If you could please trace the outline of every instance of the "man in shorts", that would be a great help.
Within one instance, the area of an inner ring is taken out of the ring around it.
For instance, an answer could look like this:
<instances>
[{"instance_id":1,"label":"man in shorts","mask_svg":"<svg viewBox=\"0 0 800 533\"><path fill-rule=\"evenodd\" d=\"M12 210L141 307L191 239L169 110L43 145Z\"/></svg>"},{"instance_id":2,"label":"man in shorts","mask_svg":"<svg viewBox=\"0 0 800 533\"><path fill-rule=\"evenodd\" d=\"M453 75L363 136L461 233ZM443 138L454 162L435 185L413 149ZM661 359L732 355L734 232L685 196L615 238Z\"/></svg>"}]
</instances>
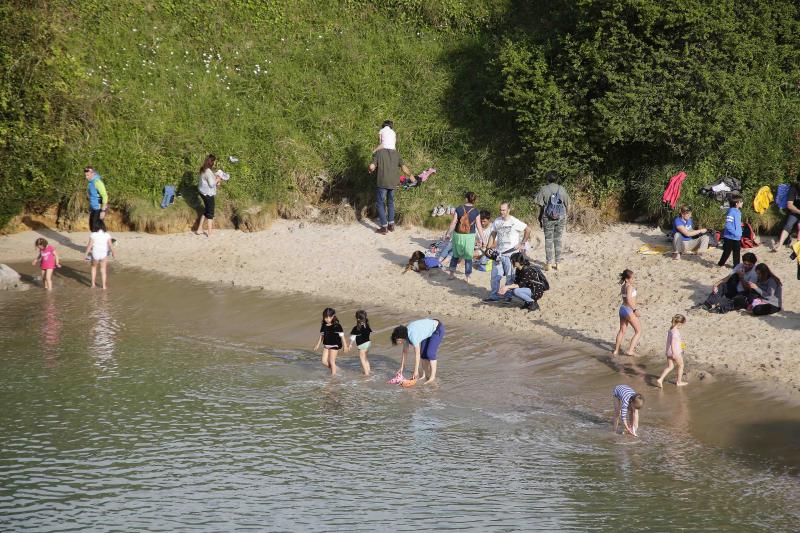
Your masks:
<instances>
[{"instance_id":1,"label":"man in shorts","mask_svg":"<svg viewBox=\"0 0 800 533\"><path fill-rule=\"evenodd\" d=\"M412 376L412 380L419 378L419 370L420 362L423 361L423 376L427 376L426 384L432 383L436 378L438 350L445 334L445 328L442 322L436 319L426 318L410 322L407 326L396 326L391 335L391 341L393 345L403 342L401 365L399 374L403 373L409 345L413 346L415 354L414 370Z\"/></svg>"}]
</instances>

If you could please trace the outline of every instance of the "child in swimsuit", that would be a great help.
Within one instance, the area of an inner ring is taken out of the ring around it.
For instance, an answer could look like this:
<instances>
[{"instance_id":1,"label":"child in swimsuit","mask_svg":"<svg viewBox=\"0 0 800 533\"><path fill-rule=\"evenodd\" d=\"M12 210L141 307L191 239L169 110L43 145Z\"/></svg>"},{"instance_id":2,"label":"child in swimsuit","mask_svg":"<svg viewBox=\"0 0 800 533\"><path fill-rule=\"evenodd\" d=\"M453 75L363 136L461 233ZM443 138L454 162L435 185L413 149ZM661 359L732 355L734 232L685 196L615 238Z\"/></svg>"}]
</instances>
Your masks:
<instances>
[{"instance_id":1,"label":"child in swimsuit","mask_svg":"<svg viewBox=\"0 0 800 533\"><path fill-rule=\"evenodd\" d=\"M38 256L32 263L34 266L38 261L40 264L42 281L45 289L52 290L52 275L55 268L61 266L59 257L53 246L48 244L47 240L43 238L38 238L35 242L35 246L38 250Z\"/></svg>"},{"instance_id":2,"label":"child in swimsuit","mask_svg":"<svg viewBox=\"0 0 800 533\"><path fill-rule=\"evenodd\" d=\"M626 354L633 356L637 355L635 349L639 341L641 334L641 328L639 320L639 313L636 304L636 300L637 292L634 286L634 274L630 269L626 269L619 275L619 281L621 288L622 304L619 309L619 329L616 339L613 355L618 355L629 323L634 328L634 335L631 340Z\"/></svg>"},{"instance_id":3,"label":"child in swimsuit","mask_svg":"<svg viewBox=\"0 0 800 533\"><path fill-rule=\"evenodd\" d=\"M637 433L639 417L639 410L642 408L644 400L643 396L627 385L617 385L613 391L614 407L615 411L613 425L615 434L618 430L620 419L623 423L625 432L637 438Z\"/></svg>"},{"instance_id":4,"label":"child in swimsuit","mask_svg":"<svg viewBox=\"0 0 800 533\"><path fill-rule=\"evenodd\" d=\"M371 368L367 357L369 348L371 347L370 335L372 331L369 324L366 311L362 310L358 310L355 315L356 321L356 325L351 329L350 346L354 345L358 348L361 365L365 376L369 376Z\"/></svg>"},{"instance_id":5,"label":"child in swimsuit","mask_svg":"<svg viewBox=\"0 0 800 533\"><path fill-rule=\"evenodd\" d=\"M677 373L676 386L683 386L688 384L683 379L684 362L683 357L684 344L679 329L680 326L686 322L686 318L680 314L676 314L672 319L672 326L668 333L666 348L667 366L662 372L656 383L659 388L663 388L663 381L666 377L673 369L677 364Z\"/></svg>"},{"instance_id":6,"label":"child in swimsuit","mask_svg":"<svg viewBox=\"0 0 800 533\"><path fill-rule=\"evenodd\" d=\"M322 365L331 370L331 375L336 375L337 368L335 364L335 360L339 350L343 348L347 351L350 349L345 338L343 329L336 316L334 308L326 308L323 312L319 338L317 343L314 348L315 352L321 345L323 346L322 357Z\"/></svg>"}]
</instances>

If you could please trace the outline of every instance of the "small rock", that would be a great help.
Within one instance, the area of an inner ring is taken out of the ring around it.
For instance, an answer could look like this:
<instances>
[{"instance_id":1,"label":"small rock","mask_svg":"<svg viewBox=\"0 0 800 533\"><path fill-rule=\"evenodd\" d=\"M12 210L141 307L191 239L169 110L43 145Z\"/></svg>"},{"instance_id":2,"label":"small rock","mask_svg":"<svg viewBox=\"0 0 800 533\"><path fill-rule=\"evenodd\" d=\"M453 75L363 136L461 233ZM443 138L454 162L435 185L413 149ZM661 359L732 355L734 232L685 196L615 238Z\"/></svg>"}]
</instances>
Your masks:
<instances>
[{"instance_id":1,"label":"small rock","mask_svg":"<svg viewBox=\"0 0 800 533\"><path fill-rule=\"evenodd\" d=\"M4 264L0 264L0 290L25 290L29 288L26 284L22 283L20 275L14 270Z\"/></svg>"}]
</instances>

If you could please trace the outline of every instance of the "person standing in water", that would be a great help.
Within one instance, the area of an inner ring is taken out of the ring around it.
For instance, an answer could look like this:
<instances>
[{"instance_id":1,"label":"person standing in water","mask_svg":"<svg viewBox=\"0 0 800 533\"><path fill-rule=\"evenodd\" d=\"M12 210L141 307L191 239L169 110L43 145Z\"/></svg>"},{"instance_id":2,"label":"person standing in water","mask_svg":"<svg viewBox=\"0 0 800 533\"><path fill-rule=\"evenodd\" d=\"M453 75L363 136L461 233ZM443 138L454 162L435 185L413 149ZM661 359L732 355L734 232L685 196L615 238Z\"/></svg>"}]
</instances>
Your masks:
<instances>
[{"instance_id":1,"label":"person standing in water","mask_svg":"<svg viewBox=\"0 0 800 533\"><path fill-rule=\"evenodd\" d=\"M351 331L350 346L356 346L359 351L360 362L365 376L369 376L371 368L367 358L369 349L371 345L370 336L372 331L370 327L366 311L362 310L358 310L355 314L356 324Z\"/></svg>"},{"instance_id":2,"label":"person standing in water","mask_svg":"<svg viewBox=\"0 0 800 533\"><path fill-rule=\"evenodd\" d=\"M631 340L626 354L632 356L637 355L635 349L641 336L641 327L639 319L639 313L636 302L637 291L634 285L634 273L630 269L626 269L619 275L619 283L621 287L622 304L619 309L619 329L616 339L613 355L619 355L620 348L625 336L626 330L629 324L634 328L634 335Z\"/></svg>"},{"instance_id":3,"label":"person standing in water","mask_svg":"<svg viewBox=\"0 0 800 533\"><path fill-rule=\"evenodd\" d=\"M443 323L436 319L426 318L410 322L407 326L396 326L391 335L391 344L396 345L402 341L403 346L402 350L401 365L397 375L402 376L409 345L413 346L415 355L414 368L411 381L415 382L419 377L420 361L424 362L423 375L428 377L424 384L431 384L436 379L438 351L445 334L445 328Z\"/></svg>"},{"instance_id":4,"label":"person standing in water","mask_svg":"<svg viewBox=\"0 0 800 533\"><path fill-rule=\"evenodd\" d=\"M624 432L630 434L635 437L638 437L637 433L639 418L639 410L643 407L644 397L629 386L620 384L613 389L614 409L615 411L613 425L614 433L618 432L620 419L623 423L624 427Z\"/></svg>"},{"instance_id":5,"label":"person standing in water","mask_svg":"<svg viewBox=\"0 0 800 533\"><path fill-rule=\"evenodd\" d=\"M687 385L683 378L684 361L682 355L683 355L684 345L679 329L680 326L686 322L686 318L680 314L676 314L672 319L672 326L668 333L666 348L667 366L662 372L656 383L659 388L663 388L663 381L666 377L673 369L677 364L677 375L676 386L683 386Z\"/></svg>"},{"instance_id":6,"label":"person standing in water","mask_svg":"<svg viewBox=\"0 0 800 533\"><path fill-rule=\"evenodd\" d=\"M106 231L106 227L103 220L98 220L91 229L92 231L85 253L91 255L91 288L95 288L98 265L100 267L102 290L107 289L107 270L108 256L117 257L114 250L112 236Z\"/></svg>"},{"instance_id":7,"label":"person standing in water","mask_svg":"<svg viewBox=\"0 0 800 533\"><path fill-rule=\"evenodd\" d=\"M54 269L61 266L59 257L53 246L48 244L47 240L43 238L38 238L35 242L35 246L38 251L38 256L31 264L40 263L42 281L45 289L52 290L52 277Z\"/></svg>"},{"instance_id":8,"label":"person standing in water","mask_svg":"<svg viewBox=\"0 0 800 533\"><path fill-rule=\"evenodd\" d=\"M337 368L335 362L338 351L342 349L349 350L343 329L337 317L334 309L330 308L325 308L322 314L322 320L319 339L314 348L315 352L321 345L323 346L322 359L323 366L330 369L332 376L336 374Z\"/></svg>"}]
</instances>

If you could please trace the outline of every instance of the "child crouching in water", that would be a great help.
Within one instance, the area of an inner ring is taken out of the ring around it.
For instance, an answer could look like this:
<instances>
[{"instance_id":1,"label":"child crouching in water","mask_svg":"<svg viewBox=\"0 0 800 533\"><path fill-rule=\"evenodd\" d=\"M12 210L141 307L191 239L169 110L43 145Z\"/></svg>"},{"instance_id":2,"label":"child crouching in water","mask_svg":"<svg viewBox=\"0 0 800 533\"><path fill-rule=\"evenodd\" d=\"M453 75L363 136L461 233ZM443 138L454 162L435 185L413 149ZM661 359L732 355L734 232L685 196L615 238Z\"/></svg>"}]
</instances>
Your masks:
<instances>
[{"instance_id":1,"label":"child crouching in water","mask_svg":"<svg viewBox=\"0 0 800 533\"><path fill-rule=\"evenodd\" d=\"M52 275L55 268L61 266L59 257L53 246L48 244L47 240L43 238L38 238L35 242L35 246L38 250L38 257L31 263L34 265L38 262L40 263L41 273L43 285L46 290L52 290Z\"/></svg>"},{"instance_id":2,"label":"child crouching in water","mask_svg":"<svg viewBox=\"0 0 800 533\"><path fill-rule=\"evenodd\" d=\"M322 314L322 320L319 339L313 350L315 351L323 344L322 360L322 364L331 370L331 375L336 375L336 366L335 362L338 351L342 349L349 350L345 337L343 329L336 316L334 308L326 308Z\"/></svg>"},{"instance_id":3,"label":"child crouching in water","mask_svg":"<svg viewBox=\"0 0 800 533\"><path fill-rule=\"evenodd\" d=\"M358 310L355 314L356 324L351 330L350 347L355 345L359 351L359 356L362 368L365 376L369 376L371 368L367 357L369 348L371 347L370 335L372 331L370 327L366 311L362 310Z\"/></svg>"},{"instance_id":4,"label":"child crouching in water","mask_svg":"<svg viewBox=\"0 0 800 533\"><path fill-rule=\"evenodd\" d=\"M637 432L639 419L639 410L642 408L644 400L643 396L627 385L618 385L613 389L614 406L615 412L613 426L615 434L617 433L620 420L622 420L625 432L638 438Z\"/></svg>"},{"instance_id":5,"label":"child crouching in water","mask_svg":"<svg viewBox=\"0 0 800 533\"><path fill-rule=\"evenodd\" d=\"M686 318L680 314L676 314L672 319L672 326L668 333L666 348L667 365L656 382L659 388L663 388L663 381L666 377L673 369L677 364L677 373L676 386L684 386L689 384L683 380L683 375L684 363L683 356L684 344L679 329L680 326L686 322Z\"/></svg>"}]
</instances>

